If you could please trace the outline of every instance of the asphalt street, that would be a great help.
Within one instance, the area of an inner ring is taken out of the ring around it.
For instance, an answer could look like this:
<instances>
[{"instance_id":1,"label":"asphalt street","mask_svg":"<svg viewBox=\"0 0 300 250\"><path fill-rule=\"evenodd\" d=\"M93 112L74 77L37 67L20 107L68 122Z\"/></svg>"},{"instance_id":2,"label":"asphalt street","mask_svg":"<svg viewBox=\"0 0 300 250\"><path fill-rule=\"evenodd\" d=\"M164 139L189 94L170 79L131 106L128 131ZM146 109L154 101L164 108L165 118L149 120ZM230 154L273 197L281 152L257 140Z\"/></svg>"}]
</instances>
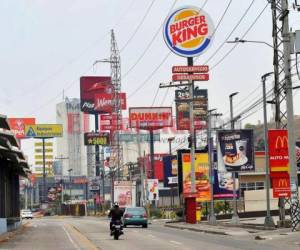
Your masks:
<instances>
[{"instance_id":1,"label":"asphalt street","mask_svg":"<svg viewBox=\"0 0 300 250\"><path fill-rule=\"evenodd\" d=\"M163 222L154 222L146 229L138 227L131 227L124 229L125 233L118 242L109 235L108 224L108 220L95 218L82 218L49 218L35 219L27 224L25 230L18 234L12 239L6 242L0 244L0 249L21 249L25 250L38 249L48 250L53 249L91 249L114 250L148 250L153 249L170 250L181 249L179 250L220 249L224 250L231 249L271 249L300 249L300 234L275 236L271 236L266 240L254 240L253 235L247 235L227 236L194 232L186 230L181 230L164 227Z\"/></svg>"}]
</instances>

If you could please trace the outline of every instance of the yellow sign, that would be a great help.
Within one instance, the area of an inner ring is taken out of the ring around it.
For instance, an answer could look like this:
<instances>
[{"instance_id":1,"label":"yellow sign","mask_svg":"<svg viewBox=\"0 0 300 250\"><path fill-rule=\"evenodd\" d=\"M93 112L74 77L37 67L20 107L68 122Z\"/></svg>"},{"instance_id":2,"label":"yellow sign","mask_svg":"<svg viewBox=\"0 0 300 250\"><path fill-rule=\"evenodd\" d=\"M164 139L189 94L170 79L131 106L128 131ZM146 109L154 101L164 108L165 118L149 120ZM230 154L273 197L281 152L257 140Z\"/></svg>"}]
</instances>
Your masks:
<instances>
[{"instance_id":1,"label":"yellow sign","mask_svg":"<svg viewBox=\"0 0 300 250\"><path fill-rule=\"evenodd\" d=\"M25 135L26 137L41 138L61 137L62 137L63 129L62 125L60 124L37 124L35 125L25 125Z\"/></svg>"},{"instance_id":2,"label":"yellow sign","mask_svg":"<svg viewBox=\"0 0 300 250\"><path fill-rule=\"evenodd\" d=\"M35 165L43 165L43 161L35 161ZM51 161L45 161L45 165L51 165L54 163Z\"/></svg>"},{"instance_id":3,"label":"yellow sign","mask_svg":"<svg viewBox=\"0 0 300 250\"><path fill-rule=\"evenodd\" d=\"M53 146L53 142L45 142L45 147L52 147ZM35 144L35 147L42 147L43 145L43 143L41 142L35 142L34 146Z\"/></svg>"},{"instance_id":4,"label":"yellow sign","mask_svg":"<svg viewBox=\"0 0 300 250\"><path fill-rule=\"evenodd\" d=\"M53 151L53 149L51 148L45 148L45 152L48 153L52 153ZM41 149L35 149L35 153L42 153L43 150Z\"/></svg>"},{"instance_id":5,"label":"yellow sign","mask_svg":"<svg viewBox=\"0 0 300 250\"><path fill-rule=\"evenodd\" d=\"M182 161L183 189L183 193L185 197L196 196L197 203L198 202L210 201L210 190L209 175L208 154L206 153L196 153L195 156L195 173L196 181L195 179L196 189L196 194L191 193L191 170L190 153L186 153L182 154Z\"/></svg>"},{"instance_id":6,"label":"yellow sign","mask_svg":"<svg viewBox=\"0 0 300 250\"><path fill-rule=\"evenodd\" d=\"M43 155L35 155L35 159L43 159ZM45 155L45 159L53 159L53 155Z\"/></svg>"}]
</instances>

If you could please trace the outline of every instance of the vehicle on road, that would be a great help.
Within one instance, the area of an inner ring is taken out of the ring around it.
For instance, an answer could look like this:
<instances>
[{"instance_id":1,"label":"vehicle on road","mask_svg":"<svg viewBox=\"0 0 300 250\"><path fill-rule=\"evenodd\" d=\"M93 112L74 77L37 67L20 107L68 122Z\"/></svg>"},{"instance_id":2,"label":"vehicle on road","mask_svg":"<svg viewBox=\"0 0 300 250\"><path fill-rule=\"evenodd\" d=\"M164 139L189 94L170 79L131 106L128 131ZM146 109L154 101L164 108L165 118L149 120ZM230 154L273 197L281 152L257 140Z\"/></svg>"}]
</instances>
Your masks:
<instances>
[{"instance_id":1,"label":"vehicle on road","mask_svg":"<svg viewBox=\"0 0 300 250\"><path fill-rule=\"evenodd\" d=\"M20 215L21 213L21 219L26 219L24 218L29 219L33 219L33 216L31 210L26 209L22 209Z\"/></svg>"},{"instance_id":2,"label":"vehicle on road","mask_svg":"<svg viewBox=\"0 0 300 250\"><path fill-rule=\"evenodd\" d=\"M124 227L128 226L129 225L140 225L145 228L149 227L148 226L148 218L146 210L144 207L133 207L131 208L126 208L124 214L123 219L123 223Z\"/></svg>"},{"instance_id":3,"label":"vehicle on road","mask_svg":"<svg viewBox=\"0 0 300 250\"><path fill-rule=\"evenodd\" d=\"M113 235L115 240L118 240L120 235L124 234L123 233L122 229L123 230L122 222L118 220L114 222L113 222L112 226L111 235Z\"/></svg>"}]
</instances>

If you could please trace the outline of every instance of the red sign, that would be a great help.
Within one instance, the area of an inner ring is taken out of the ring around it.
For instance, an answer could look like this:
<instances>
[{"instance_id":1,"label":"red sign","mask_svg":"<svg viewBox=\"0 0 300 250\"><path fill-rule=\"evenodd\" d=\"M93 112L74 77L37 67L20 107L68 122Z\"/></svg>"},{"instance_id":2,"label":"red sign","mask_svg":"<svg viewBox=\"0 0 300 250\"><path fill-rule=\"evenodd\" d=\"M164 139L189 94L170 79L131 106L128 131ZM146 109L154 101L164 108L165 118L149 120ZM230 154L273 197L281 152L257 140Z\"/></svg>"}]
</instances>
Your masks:
<instances>
[{"instance_id":1,"label":"red sign","mask_svg":"<svg viewBox=\"0 0 300 250\"><path fill-rule=\"evenodd\" d=\"M25 125L35 125L35 118L9 118L8 120L11 131L14 133L17 139L21 139L25 138Z\"/></svg>"},{"instance_id":2,"label":"red sign","mask_svg":"<svg viewBox=\"0 0 300 250\"><path fill-rule=\"evenodd\" d=\"M114 94L112 93L102 93L100 94L95 94L94 100L95 106L95 110L99 112L105 113L111 113L113 110L115 103L114 98ZM126 93L120 93L118 98L121 102L121 108L122 110L126 110Z\"/></svg>"},{"instance_id":3,"label":"red sign","mask_svg":"<svg viewBox=\"0 0 300 250\"><path fill-rule=\"evenodd\" d=\"M86 77L81 77L80 80L80 85L81 111L93 114L98 113L100 112L95 109L95 102L94 104L95 95L98 94L102 94L104 93L109 94L113 93L113 86L111 82L111 77L106 77L108 76L102 77L88 76Z\"/></svg>"},{"instance_id":4,"label":"red sign","mask_svg":"<svg viewBox=\"0 0 300 250\"><path fill-rule=\"evenodd\" d=\"M272 177L273 196L275 198L286 197L290 197L291 195L290 185L290 181L289 174L286 172L282 172L282 173L275 175L277 176Z\"/></svg>"},{"instance_id":5,"label":"red sign","mask_svg":"<svg viewBox=\"0 0 300 250\"><path fill-rule=\"evenodd\" d=\"M197 66L173 66L172 69L172 73L207 73L209 70L209 66L207 65L201 65Z\"/></svg>"},{"instance_id":6,"label":"red sign","mask_svg":"<svg viewBox=\"0 0 300 250\"><path fill-rule=\"evenodd\" d=\"M270 171L272 176L272 172L288 172L289 170L289 163L288 142L288 135L287 130L269 130L268 132L269 144L269 155Z\"/></svg>"},{"instance_id":7,"label":"red sign","mask_svg":"<svg viewBox=\"0 0 300 250\"><path fill-rule=\"evenodd\" d=\"M123 127L121 123L118 127L116 125L110 125L110 124L108 125L104 124L100 124L100 129L101 131L112 130L117 130L117 127L119 131L120 130L124 129L123 128Z\"/></svg>"},{"instance_id":8,"label":"red sign","mask_svg":"<svg viewBox=\"0 0 300 250\"><path fill-rule=\"evenodd\" d=\"M100 120L103 121L107 121L116 120L117 119L117 115L113 114L114 115L108 114L103 114L105 115L100 115Z\"/></svg>"},{"instance_id":9,"label":"red sign","mask_svg":"<svg viewBox=\"0 0 300 250\"><path fill-rule=\"evenodd\" d=\"M188 81L192 80L199 81L208 81L209 79L209 74L173 74L172 76L172 80L175 81Z\"/></svg>"},{"instance_id":10,"label":"red sign","mask_svg":"<svg viewBox=\"0 0 300 250\"><path fill-rule=\"evenodd\" d=\"M172 107L137 107L135 108L129 108L129 116L130 128L136 128L148 130L155 129L159 129L165 127L172 127L173 123L172 114Z\"/></svg>"},{"instance_id":11,"label":"red sign","mask_svg":"<svg viewBox=\"0 0 300 250\"><path fill-rule=\"evenodd\" d=\"M157 179L160 181L163 181L164 179L164 170L163 161L163 157L167 155L168 154L154 154L154 168L152 171L151 166L151 162L150 155L147 155L146 158L146 164L147 178L150 179L152 178Z\"/></svg>"}]
</instances>

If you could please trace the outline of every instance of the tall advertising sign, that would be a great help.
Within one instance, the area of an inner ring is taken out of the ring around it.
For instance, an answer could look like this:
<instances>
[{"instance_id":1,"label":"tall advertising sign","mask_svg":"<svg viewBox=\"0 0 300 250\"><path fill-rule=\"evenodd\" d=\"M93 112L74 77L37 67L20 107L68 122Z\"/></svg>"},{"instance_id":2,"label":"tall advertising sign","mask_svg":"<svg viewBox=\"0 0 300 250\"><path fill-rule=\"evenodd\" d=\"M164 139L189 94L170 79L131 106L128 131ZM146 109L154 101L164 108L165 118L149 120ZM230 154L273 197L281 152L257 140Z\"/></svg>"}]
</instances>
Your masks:
<instances>
[{"instance_id":1,"label":"tall advertising sign","mask_svg":"<svg viewBox=\"0 0 300 250\"><path fill-rule=\"evenodd\" d=\"M173 187L178 185L178 165L177 156L172 156L168 155L163 157L164 175L164 187Z\"/></svg>"},{"instance_id":2,"label":"tall advertising sign","mask_svg":"<svg viewBox=\"0 0 300 250\"><path fill-rule=\"evenodd\" d=\"M187 57L194 57L198 56L203 53L208 49L212 42L212 40L214 29L213 23L210 17L206 12L199 8L194 6L185 6L177 9L170 14L167 18L164 24L163 29L163 33L164 39L166 44L172 52L180 56Z\"/></svg>"},{"instance_id":3,"label":"tall advertising sign","mask_svg":"<svg viewBox=\"0 0 300 250\"><path fill-rule=\"evenodd\" d=\"M17 139L21 139L26 138L25 133L25 125L35 125L35 118L9 118L8 120L11 131L14 133Z\"/></svg>"},{"instance_id":4,"label":"tall advertising sign","mask_svg":"<svg viewBox=\"0 0 300 250\"><path fill-rule=\"evenodd\" d=\"M99 113L102 111L96 109L95 100L95 96L98 94L112 94L113 92L113 86L111 82L111 77L106 76L100 77L91 76L87 76L85 77L81 77L80 80L80 88L81 110L85 113L94 114Z\"/></svg>"},{"instance_id":5,"label":"tall advertising sign","mask_svg":"<svg viewBox=\"0 0 300 250\"><path fill-rule=\"evenodd\" d=\"M243 129L245 130L222 130L218 131L218 147L220 150L220 154L218 154L218 162L225 165L225 169L229 172L236 172L255 171L254 158L254 149L253 134L253 130Z\"/></svg>"},{"instance_id":6,"label":"tall advertising sign","mask_svg":"<svg viewBox=\"0 0 300 250\"><path fill-rule=\"evenodd\" d=\"M114 201L119 203L119 206L124 208L125 207L135 207L136 205L136 183L131 181L115 181L114 184Z\"/></svg>"},{"instance_id":7,"label":"tall advertising sign","mask_svg":"<svg viewBox=\"0 0 300 250\"><path fill-rule=\"evenodd\" d=\"M95 110L99 112L100 113L112 113L115 104L114 99L114 94L112 93L97 93L94 98L95 108ZM121 93L118 95L118 99L120 99L121 103L121 108L122 110L126 110L126 93Z\"/></svg>"},{"instance_id":8,"label":"tall advertising sign","mask_svg":"<svg viewBox=\"0 0 300 250\"><path fill-rule=\"evenodd\" d=\"M147 186L148 200L152 201L154 200L158 201L159 199L159 194L158 187L159 183L158 179L148 179L146 180Z\"/></svg>"},{"instance_id":9,"label":"tall advertising sign","mask_svg":"<svg viewBox=\"0 0 300 250\"><path fill-rule=\"evenodd\" d=\"M289 163L288 142L288 137L287 130L269 130L268 132L269 146L269 158L271 177L273 172L288 172L289 170Z\"/></svg>"},{"instance_id":10,"label":"tall advertising sign","mask_svg":"<svg viewBox=\"0 0 300 250\"><path fill-rule=\"evenodd\" d=\"M208 154L206 153L196 153L195 156L195 165L196 185L196 198L198 202L201 202L210 201L210 192L209 173L209 169ZM195 194L191 193L191 168L190 153L184 153L181 155L182 159L182 177L183 193L184 197L193 197Z\"/></svg>"},{"instance_id":11,"label":"tall advertising sign","mask_svg":"<svg viewBox=\"0 0 300 250\"><path fill-rule=\"evenodd\" d=\"M189 90L187 89L175 90L176 115L176 122L177 130L190 130L190 123L189 100ZM206 128L206 124L208 104L208 94L207 89L199 89L197 86L194 90L193 112L194 118L194 126L197 130L201 129Z\"/></svg>"},{"instance_id":12,"label":"tall advertising sign","mask_svg":"<svg viewBox=\"0 0 300 250\"><path fill-rule=\"evenodd\" d=\"M129 108L129 127L132 128L136 128L148 130L155 129L159 129L165 127L172 127L173 123L172 114L172 107L136 107L134 108Z\"/></svg>"}]
</instances>

